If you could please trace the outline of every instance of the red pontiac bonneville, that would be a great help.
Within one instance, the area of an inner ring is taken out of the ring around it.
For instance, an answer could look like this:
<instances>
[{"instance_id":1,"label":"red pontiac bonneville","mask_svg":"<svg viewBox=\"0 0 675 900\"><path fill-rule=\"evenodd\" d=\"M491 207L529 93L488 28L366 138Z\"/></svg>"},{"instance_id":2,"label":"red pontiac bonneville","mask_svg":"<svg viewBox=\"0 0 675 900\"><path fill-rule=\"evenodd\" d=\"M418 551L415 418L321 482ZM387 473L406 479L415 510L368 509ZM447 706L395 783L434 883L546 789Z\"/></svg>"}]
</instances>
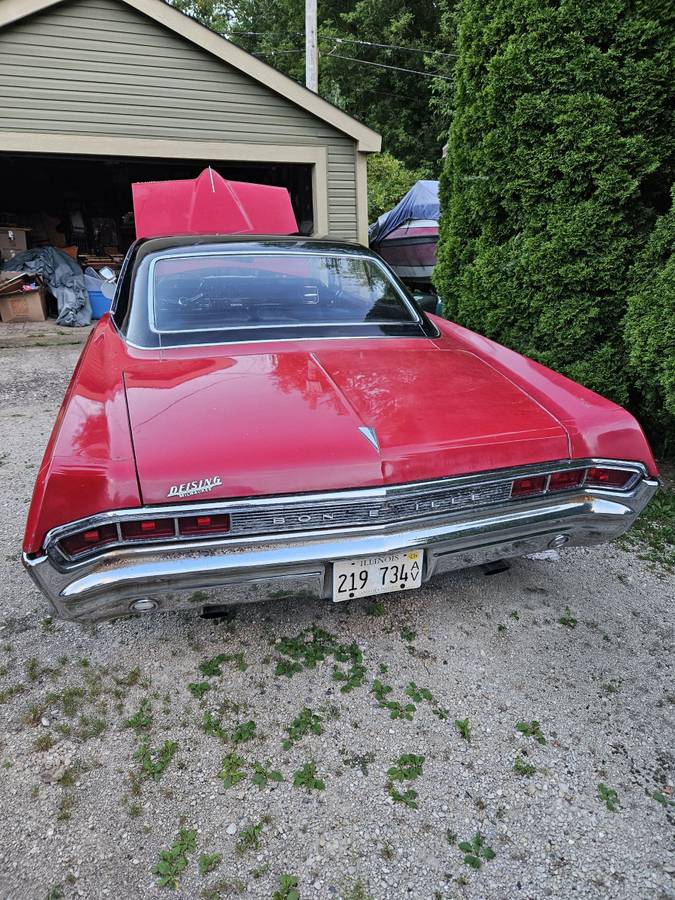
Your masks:
<instances>
[{"instance_id":1,"label":"red pontiac bonneville","mask_svg":"<svg viewBox=\"0 0 675 900\"><path fill-rule=\"evenodd\" d=\"M640 426L625 410L546 368L460 326L423 313L386 265L373 253L355 245L307 239L206 236L138 240L127 255L111 314L100 320L83 351L62 406L37 479L24 540L24 564L62 618L94 622L133 612L192 608L286 597L342 600L418 587L437 573L562 546L596 544L627 530L657 488L657 469Z\"/></svg>"}]
</instances>

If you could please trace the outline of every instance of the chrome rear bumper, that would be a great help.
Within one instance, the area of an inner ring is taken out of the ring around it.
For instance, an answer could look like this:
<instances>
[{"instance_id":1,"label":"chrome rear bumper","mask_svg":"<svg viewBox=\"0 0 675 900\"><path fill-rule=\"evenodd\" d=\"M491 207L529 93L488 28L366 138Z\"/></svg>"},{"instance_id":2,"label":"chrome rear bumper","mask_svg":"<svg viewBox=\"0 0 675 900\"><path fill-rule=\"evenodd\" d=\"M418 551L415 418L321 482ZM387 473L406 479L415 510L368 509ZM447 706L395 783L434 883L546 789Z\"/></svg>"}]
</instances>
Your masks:
<instances>
[{"instance_id":1,"label":"chrome rear bumper","mask_svg":"<svg viewBox=\"0 0 675 900\"><path fill-rule=\"evenodd\" d=\"M34 580L49 599L58 617L85 622L102 621L131 613L131 603L140 598L153 598L157 610L172 610L279 599L331 598L332 564L336 560L384 554L412 548L424 548L423 582L439 573L544 550L557 544L590 545L609 541L627 530L658 488L657 480L642 478L629 492L583 489L557 497L548 496L528 501L511 501L478 510L450 513L415 523L381 525L335 530L317 530L280 536L192 542L158 544L115 549L89 560L65 566L47 555L22 560Z\"/></svg>"}]
</instances>

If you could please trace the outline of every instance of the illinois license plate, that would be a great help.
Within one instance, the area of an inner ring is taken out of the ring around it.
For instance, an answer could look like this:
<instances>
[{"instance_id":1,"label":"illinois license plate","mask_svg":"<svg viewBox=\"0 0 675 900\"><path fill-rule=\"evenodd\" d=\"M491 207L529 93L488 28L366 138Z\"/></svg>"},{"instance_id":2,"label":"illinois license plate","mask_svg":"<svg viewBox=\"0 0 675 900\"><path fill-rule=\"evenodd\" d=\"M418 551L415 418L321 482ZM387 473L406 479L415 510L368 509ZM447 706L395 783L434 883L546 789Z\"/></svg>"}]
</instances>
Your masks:
<instances>
[{"instance_id":1,"label":"illinois license plate","mask_svg":"<svg viewBox=\"0 0 675 900\"><path fill-rule=\"evenodd\" d=\"M337 602L360 597L414 589L421 586L422 574L423 551L417 550L342 561L333 564L333 600Z\"/></svg>"}]
</instances>

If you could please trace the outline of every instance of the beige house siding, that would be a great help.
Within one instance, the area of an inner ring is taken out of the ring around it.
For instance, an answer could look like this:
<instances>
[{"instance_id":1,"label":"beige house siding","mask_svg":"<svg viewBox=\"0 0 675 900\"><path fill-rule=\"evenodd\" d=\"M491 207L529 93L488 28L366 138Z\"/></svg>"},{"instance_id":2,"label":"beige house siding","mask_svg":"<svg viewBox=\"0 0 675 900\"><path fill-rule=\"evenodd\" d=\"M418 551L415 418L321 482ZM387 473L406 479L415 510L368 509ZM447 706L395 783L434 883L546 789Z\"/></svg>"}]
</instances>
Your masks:
<instances>
[{"instance_id":1,"label":"beige house siding","mask_svg":"<svg viewBox=\"0 0 675 900\"><path fill-rule=\"evenodd\" d=\"M103 139L119 137L214 144L213 161L224 157L216 151L219 143L242 144L242 158L250 159L252 145L284 146L286 159L293 160L293 147L325 149L329 231L332 235L354 239L363 223L357 222L357 145L353 139L272 90L119 0L71 0L10 24L0 31L0 148L3 133L86 135Z\"/></svg>"}]
</instances>

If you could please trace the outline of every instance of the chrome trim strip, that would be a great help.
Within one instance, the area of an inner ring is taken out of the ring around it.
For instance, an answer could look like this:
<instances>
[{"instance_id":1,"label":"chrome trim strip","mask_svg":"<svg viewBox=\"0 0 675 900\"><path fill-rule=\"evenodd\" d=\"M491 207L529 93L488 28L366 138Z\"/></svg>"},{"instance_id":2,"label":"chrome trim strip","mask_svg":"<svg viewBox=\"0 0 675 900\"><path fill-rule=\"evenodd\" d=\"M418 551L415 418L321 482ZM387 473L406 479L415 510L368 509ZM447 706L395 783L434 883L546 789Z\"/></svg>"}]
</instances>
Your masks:
<instances>
[{"instance_id":1,"label":"chrome trim strip","mask_svg":"<svg viewBox=\"0 0 675 900\"><path fill-rule=\"evenodd\" d=\"M431 481L318 493L267 496L244 499L216 500L139 507L110 511L58 526L47 533L44 544L45 549L60 567L76 566L106 551L102 549L74 558L66 556L55 545L62 538L76 532L109 524L144 518L174 518L204 514L226 514L232 517L249 512L292 513L295 507L308 508L329 505L337 509L370 501L379 504L419 498L433 498L433 494L477 486L482 488L510 484L515 478L545 475L549 478L552 471L603 466L634 472L634 476L621 492L628 493L647 472L642 463L599 459L569 460L498 470ZM379 524L392 525L431 519L450 514L450 510L436 510L396 519L380 519ZM499 496L494 499L454 508L455 516L487 507L511 498ZM201 539L179 537L177 522L175 528L181 546L202 545L211 535ZM166 542L162 537L149 537L136 542L124 541L122 547ZM253 533L232 531L218 540L233 542L243 539ZM289 528L270 532L277 538L297 536L300 529ZM334 526L324 525L322 531L333 531L359 523L338 523ZM580 488L570 488L553 494L537 494L535 498L564 495ZM522 503L531 498L525 495L510 502ZM617 489L592 488L596 490L617 493ZM373 525L377 526L378 520L373 518Z\"/></svg>"}]
</instances>

